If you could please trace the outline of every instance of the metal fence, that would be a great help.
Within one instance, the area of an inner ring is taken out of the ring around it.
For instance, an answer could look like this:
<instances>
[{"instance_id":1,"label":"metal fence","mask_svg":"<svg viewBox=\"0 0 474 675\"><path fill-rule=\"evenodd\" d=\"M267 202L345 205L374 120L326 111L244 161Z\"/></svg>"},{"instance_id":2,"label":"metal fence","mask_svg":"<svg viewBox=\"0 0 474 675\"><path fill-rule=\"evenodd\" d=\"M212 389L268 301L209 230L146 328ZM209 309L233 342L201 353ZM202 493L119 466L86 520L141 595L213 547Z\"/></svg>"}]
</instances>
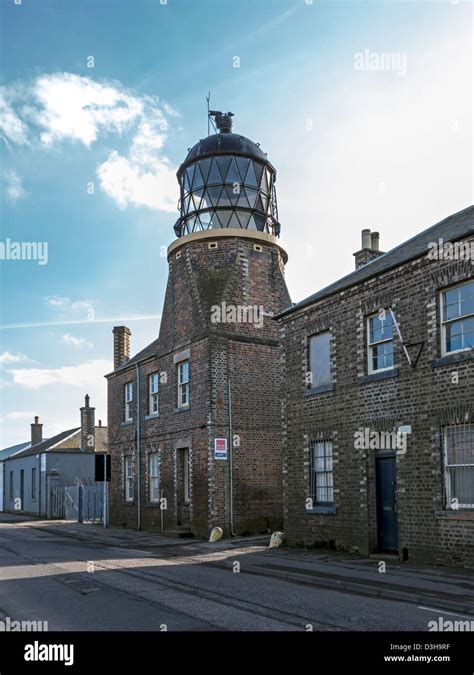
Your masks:
<instances>
[{"instance_id":1,"label":"metal fence","mask_svg":"<svg viewBox=\"0 0 474 675\"><path fill-rule=\"evenodd\" d=\"M73 520L79 522L103 522L103 488L102 484L95 484L93 485L54 487L51 491L50 517L54 519L62 519Z\"/></svg>"}]
</instances>

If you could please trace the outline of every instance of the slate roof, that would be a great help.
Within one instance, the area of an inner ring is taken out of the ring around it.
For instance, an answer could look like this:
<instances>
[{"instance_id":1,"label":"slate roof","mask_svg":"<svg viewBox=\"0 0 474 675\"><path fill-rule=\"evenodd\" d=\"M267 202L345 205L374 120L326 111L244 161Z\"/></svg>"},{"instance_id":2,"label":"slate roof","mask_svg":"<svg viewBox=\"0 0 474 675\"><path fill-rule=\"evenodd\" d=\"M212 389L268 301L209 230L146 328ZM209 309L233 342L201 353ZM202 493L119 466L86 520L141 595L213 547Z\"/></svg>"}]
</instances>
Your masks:
<instances>
[{"instance_id":1,"label":"slate roof","mask_svg":"<svg viewBox=\"0 0 474 675\"><path fill-rule=\"evenodd\" d=\"M381 255L357 270L347 275L330 285L310 296L280 312L275 318L280 318L322 299L383 273L428 253L428 244L441 238L446 242L455 242L474 233L474 206L470 206L465 209L453 214L389 251Z\"/></svg>"},{"instance_id":2,"label":"slate roof","mask_svg":"<svg viewBox=\"0 0 474 675\"><path fill-rule=\"evenodd\" d=\"M50 449L51 447L64 440L69 436L80 430L80 426L72 429L61 432L60 433L33 446L28 445L29 447L19 454L15 455L15 459L22 457L26 457L44 452ZM71 448L61 449L62 452L74 450L72 451L78 451L81 449L79 448Z\"/></svg>"},{"instance_id":3,"label":"slate roof","mask_svg":"<svg viewBox=\"0 0 474 675\"><path fill-rule=\"evenodd\" d=\"M157 352L159 342L158 338L157 338L143 349L127 361L123 363L120 367L114 370L113 373L120 372L118 371L124 370L131 365L150 357L154 356Z\"/></svg>"},{"instance_id":4,"label":"slate roof","mask_svg":"<svg viewBox=\"0 0 474 675\"><path fill-rule=\"evenodd\" d=\"M24 450L30 446L30 440L4 449L0 451L0 461L3 461L18 453L23 450Z\"/></svg>"}]
</instances>

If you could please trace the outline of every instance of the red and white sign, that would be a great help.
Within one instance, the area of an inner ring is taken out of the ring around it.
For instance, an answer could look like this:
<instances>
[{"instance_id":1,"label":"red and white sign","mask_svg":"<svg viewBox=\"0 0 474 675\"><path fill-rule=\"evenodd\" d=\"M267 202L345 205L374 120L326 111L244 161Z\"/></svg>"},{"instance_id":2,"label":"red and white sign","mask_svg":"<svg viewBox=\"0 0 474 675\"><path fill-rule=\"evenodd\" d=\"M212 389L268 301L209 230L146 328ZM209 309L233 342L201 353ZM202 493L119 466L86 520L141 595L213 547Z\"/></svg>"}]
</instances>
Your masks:
<instances>
[{"instance_id":1,"label":"red and white sign","mask_svg":"<svg viewBox=\"0 0 474 675\"><path fill-rule=\"evenodd\" d=\"M215 460L228 460L228 446L226 438L215 438L214 442L215 450Z\"/></svg>"}]
</instances>

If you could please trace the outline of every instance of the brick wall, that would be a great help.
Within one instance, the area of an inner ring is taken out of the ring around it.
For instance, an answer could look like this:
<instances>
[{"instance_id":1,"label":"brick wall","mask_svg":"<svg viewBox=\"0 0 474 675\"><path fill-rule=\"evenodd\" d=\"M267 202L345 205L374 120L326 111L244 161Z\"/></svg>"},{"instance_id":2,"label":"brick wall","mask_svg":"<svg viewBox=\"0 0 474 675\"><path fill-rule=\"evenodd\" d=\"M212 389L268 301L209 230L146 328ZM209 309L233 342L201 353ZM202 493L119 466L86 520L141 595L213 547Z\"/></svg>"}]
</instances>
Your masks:
<instances>
[{"instance_id":1,"label":"brick wall","mask_svg":"<svg viewBox=\"0 0 474 675\"><path fill-rule=\"evenodd\" d=\"M445 501L443 454L441 431L444 425L457 421L474 423L474 363L472 351L441 361L439 291L447 286L473 277L472 261L433 261L423 257L290 314L280 320L284 357L283 371L285 386L283 418L284 457L283 467L285 531L290 544L326 545L368 553L377 549L375 477L375 451L354 449L354 434L360 427L388 431L399 425L411 425L406 454L397 454L399 550L413 560L474 567L474 511L447 509ZM367 315L389 306L393 307L405 343L424 342L418 366L411 368L394 332L395 372L385 379L367 378ZM318 438L334 440L334 499L337 513L309 513L304 501L309 495L309 442ZM308 337L323 330L330 330L333 390L309 395L304 380L308 368L307 345Z\"/></svg>"},{"instance_id":2,"label":"brick wall","mask_svg":"<svg viewBox=\"0 0 474 675\"><path fill-rule=\"evenodd\" d=\"M198 535L206 536L212 527L221 526L228 533L230 522L229 462L214 459L214 437L229 437L229 410L228 381L230 377L234 439L234 529L238 532L264 530L282 523L281 440L281 353L278 327L272 316L290 303L281 268L281 257L277 245L258 241L257 251L252 236L219 238L211 249L212 234L203 233L199 240L184 242L169 254L169 274L158 340L139 367L141 408L140 425L141 465L141 524L144 529L159 529L161 513L158 506L149 502L148 454L159 453L160 486L167 501L164 522L165 529L175 528L183 514L180 474L182 469L176 459L179 448L188 447L190 458L190 504L184 509L189 516L189 526ZM127 381L136 381L136 366L132 362L108 376L109 442L112 456L111 523L137 527L137 480L133 502L125 503L124 455L132 454L137 476L136 411L132 424L124 424L124 387ZM177 380L174 356L184 350L190 350L190 409L177 413ZM212 307L223 302L230 306L255 306L264 310L262 321L252 322L214 322ZM166 373L166 381L160 384L160 417L147 419L147 376L153 372Z\"/></svg>"}]
</instances>

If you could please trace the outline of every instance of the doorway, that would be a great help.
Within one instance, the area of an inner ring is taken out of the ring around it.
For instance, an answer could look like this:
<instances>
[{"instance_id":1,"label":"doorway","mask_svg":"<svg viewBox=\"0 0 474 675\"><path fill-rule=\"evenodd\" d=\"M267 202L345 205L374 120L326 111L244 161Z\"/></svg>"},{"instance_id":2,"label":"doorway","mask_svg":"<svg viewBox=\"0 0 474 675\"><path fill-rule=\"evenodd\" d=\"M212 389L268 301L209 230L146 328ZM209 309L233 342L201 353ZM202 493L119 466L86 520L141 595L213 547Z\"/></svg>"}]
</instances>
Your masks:
<instances>
[{"instance_id":1,"label":"doorway","mask_svg":"<svg viewBox=\"0 0 474 675\"><path fill-rule=\"evenodd\" d=\"M387 551L398 552L398 529L396 459L396 455L387 455L385 456L376 457L376 500L377 522L377 542L379 551Z\"/></svg>"},{"instance_id":2,"label":"doorway","mask_svg":"<svg viewBox=\"0 0 474 675\"><path fill-rule=\"evenodd\" d=\"M179 448L177 451L177 503L178 507L177 518L177 526L188 526L190 521L190 457L189 448Z\"/></svg>"}]
</instances>

